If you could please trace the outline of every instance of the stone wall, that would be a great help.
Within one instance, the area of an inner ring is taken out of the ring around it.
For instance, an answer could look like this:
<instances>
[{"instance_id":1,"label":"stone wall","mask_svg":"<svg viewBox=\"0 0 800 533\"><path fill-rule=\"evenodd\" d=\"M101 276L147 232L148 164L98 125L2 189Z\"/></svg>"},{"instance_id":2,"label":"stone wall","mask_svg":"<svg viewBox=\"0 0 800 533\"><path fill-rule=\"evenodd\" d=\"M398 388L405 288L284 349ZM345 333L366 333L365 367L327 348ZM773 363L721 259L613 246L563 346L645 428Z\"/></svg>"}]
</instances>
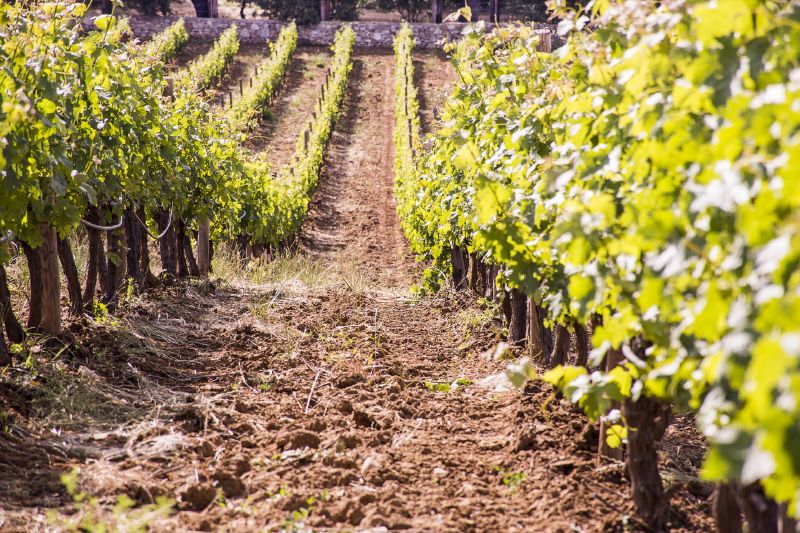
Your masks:
<instances>
[{"instance_id":1,"label":"stone wall","mask_svg":"<svg viewBox=\"0 0 800 533\"><path fill-rule=\"evenodd\" d=\"M214 40L227 28L234 24L238 26L240 41L244 43L261 43L275 38L286 22L263 19L236 19L184 18L189 35L195 40ZM356 46L385 48L392 46L394 36L400 28L400 23L384 22L349 22L356 34ZM412 27L417 45L421 48L436 48L443 39L457 40L467 28L467 24L459 23L434 24L430 23L413 23ZM300 43L310 45L332 45L334 35L343 23L339 22L324 22L313 25L298 27ZM155 17L131 16L129 21L137 38L144 40L162 31L178 19L174 17ZM543 33L550 33L556 46L553 24L536 24L541 28Z\"/></svg>"}]
</instances>

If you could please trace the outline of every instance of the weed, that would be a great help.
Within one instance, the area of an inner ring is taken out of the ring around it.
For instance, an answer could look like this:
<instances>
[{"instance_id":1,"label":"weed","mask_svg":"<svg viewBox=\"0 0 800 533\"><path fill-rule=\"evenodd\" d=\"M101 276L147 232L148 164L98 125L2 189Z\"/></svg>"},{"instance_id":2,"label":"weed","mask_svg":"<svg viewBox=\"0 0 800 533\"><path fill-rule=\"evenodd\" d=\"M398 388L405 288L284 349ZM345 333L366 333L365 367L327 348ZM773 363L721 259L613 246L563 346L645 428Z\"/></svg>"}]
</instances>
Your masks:
<instances>
[{"instance_id":1,"label":"weed","mask_svg":"<svg viewBox=\"0 0 800 533\"><path fill-rule=\"evenodd\" d=\"M507 471L498 466L494 466L493 469L501 478L502 484L508 488L510 494L514 494L520 485L524 482L527 477L526 473L522 471Z\"/></svg>"},{"instance_id":2,"label":"weed","mask_svg":"<svg viewBox=\"0 0 800 533\"><path fill-rule=\"evenodd\" d=\"M425 381L424 385L429 391L434 392L448 393L453 392L459 388L473 384L473 381L463 377L451 382Z\"/></svg>"},{"instance_id":3,"label":"weed","mask_svg":"<svg viewBox=\"0 0 800 533\"><path fill-rule=\"evenodd\" d=\"M116 502L110 509L102 505L97 497L79 490L79 469L74 469L69 473L61 475L61 481L74 503L75 514L68 516L61 515L56 511L48 512L48 521L53 525L57 525L60 529L70 531L83 531L93 533L99 533L109 531L124 531L134 533L149 531L152 523L171 514L174 501L161 497L157 498L155 503L135 508L135 502L126 495L118 496Z\"/></svg>"}]
</instances>

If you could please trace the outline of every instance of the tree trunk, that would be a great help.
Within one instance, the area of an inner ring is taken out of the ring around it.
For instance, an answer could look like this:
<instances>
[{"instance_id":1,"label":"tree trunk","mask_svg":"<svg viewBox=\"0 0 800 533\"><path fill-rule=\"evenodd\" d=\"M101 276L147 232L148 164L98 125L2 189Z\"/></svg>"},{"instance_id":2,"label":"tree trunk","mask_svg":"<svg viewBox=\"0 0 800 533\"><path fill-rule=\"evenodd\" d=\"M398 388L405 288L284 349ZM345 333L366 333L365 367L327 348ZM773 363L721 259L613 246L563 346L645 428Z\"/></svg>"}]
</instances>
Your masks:
<instances>
[{"instance_id":1,"label":"tree trunk","mask_svg":"<svg viewBox=\"0 0 800 533\"><path fill-rule=\"evenodd\" d=\"M9 341L13 343L22 343L25 338L25 332L19 323L13 311L10 292L8 285L7 276L4 266L0 265L0 317L4 325Z\"/></svg>"},{"instance_id":2,"label":"tree trunk","mask_svg":"<svg viewBox=\"0 0 800 533\"><path fill-rule=\"evenodd\" d=\"M170 224L170 218L169 213L164 210L160 210L157 217L158 222L159 232L164 234L159 243L159 248L161 257L162 269L169 277L175 278L178 276L177 261L177 255L175 221Z\"/></svg>"},{"instance_id":3,"label":"tree trunk","mask_svg":"<svg viewBox=\"0 0 800 533\"><path fill-rule=\"evenodd\" d=\"M147 235L144 228L141 228L142 234L142 238L140 242L140 270L143 281L143 289L154 287L159 285L159 280L152 272L150 268L150 256L148 236ZM138 217L143 224L146 219L144 209L140 208L138 212Z\"/></svg>"},{"instance_id":4,"label":"tree trunk","mask_svg":"<svg viewBox=\"0 0 800 533\"><path fill-rule=\"evenodd\" d=\"M103 233L98 233L100 240L100 244L97 250L97 260L98 278L100 283L101 295L104 296L108 290L109 284L109 278L107 256L105 251L105 247L102 240Z\"/></svg>"},{"instance_id":5,"label":"tree trunk","mask_svg":"<svg viewBox=\"0 0 800 533\"><path fill-rule=\"evenodd\" d=\"M570 343L570 337L569 332L565 326L561 325L557 325L555 328L555 336L549 360L549 366L553 367L566 364L568 356Z\"/></svg>"},{"instance_id":6,"label":"tree trunk","mask_svg":"<svg viewBox=\"0 0 800 533\"><path fill-rule=\"evenodd\" d=\"M543 318L538 307L532 297L528 299L528 326L527 330L528 336L529 355L532 360L545 365L549 365L549 351L545 346Z\"/></svg>"},{"instance_id":7,"label":"tree trunk","mask_svg":"<svg viewBox=\"0 0 800 533\"><path fill-rule=\"evenodd\" d=\"M490 21L492 22L499 23L501 15L501 0L490 0Z\"/></svg>"},{"instance_id":8,"label":"tree trunk","mask_svg":"<svg viewBox=\"0 0 800 533\"><path fill-rule=\"evenodd\" d=\"M494 302L498 302L501 296L502 292L501 288L498 286L497 279L499 272L499 266L493 264L490 268L490 279L489 284L491 288L490 299Z\"/></svg>"},{"instance_id":9,"label":"tree trunk","mask_svg":"<svg viewBox=\"0 0 800 533\"><path fill-rule=\"evenodd\" d=\"M469 286L471 290L477 294L479 294L479 272L480 266L477 253L473 252L467 256L469 261Z\"/></svg>"},{"instance_id":10,"label":"tree trunk","mask_svg":"<svg viewBox=\"0 0 800 533\"><path fill-rule=\"evenodd\" d=\"M60 275L58 265L58 252L57 237L55 229L46 224L38 224L43 243L36 249L26 248L26 256L29 256L29 262L31 286L31 313L29 317L29 327L48 335L58 335L61 331L60 294ZM30 256L37 257L31 265ZM33 276L33 270L38 270L37 275Z\"/></svg>"},{"instance_id":11,"label":"tree trunk","mask_svg":"<svg viewBox=\"0 0 800 533\"><path fill-rule=\"evenodd\" d=\"M667 505L658 466L657 448L670 422L671 414L669 405L653 398L642 396L637 400L626 399L623 406L624 414L628 428L628 445L627 466L631 481L633 499L637 513L647 525L657 531L662 531L665 524Z\"/></svg>"},{"instance_id":12,"label":"tree trunk","mask_svg":"<svg viewBox=\"0 0 800 533\"><path fill-rule=\"evenodd\" d=\"M508 289L502 288L500 294L500 299L501 297L500 305L504 318L504 322L510 333L511 320L512 318L512 310L511 299Z\"/></svg>"},{"instance_id":13,"label":"tree trunk","mask_svg":"<svg viewBox=\"0 0 800 533\"><path fill-rule=\"evenodd\" d=\"M466 283L466 273L465 254L460 248L456 247L451 247L452 277L454 288L457 290L463 289Z\"/></svg>"},{"instance_id":14,"label":"tree trunk","mask_svg":"<svg viewBox=\"0 0 800 533\"><path fill-rule=\"evenodd\" d=\"M85 307L83 308L88 312L93 312L95 294L96 290L98 274L98 269L101 261L102 241L100 231L87 227L88 243L88 254L86 282L82 298ZM97 216L96 209L92 208L87 214L87 221L94 223L99 223L99 217Z\"/></svg>"},{"instance_id":15,"label":"tree trunk","mask_svg":"<svg viewBox=\"0 0 800 533\"><path fill-rule=\"evenodd\" d=\"M484 297L489 300L494 300L494 279L492 276L493 268L491 264L484 264L483 276L484 282Z\"/></svg>"},{"instance_id":16,"label":"tree trunk","mask_svg":"<svg viewBox=\"0 0 800 533\"><path fill-rule=\"evenodd\" d=\"M789 515L788 504L783 503L779 505L779 515L778 524L779 533L797 533L798 529L798 521Z\"/></svg>"},{"instance_id":17,"label":"tree trunk","mask_svg":"<svg viewBox=\"0 0 800 533\"><path fill-rule=\"evenodd\" d=\"M126 258L127 254L127 239L125 233L126 228L124 226L115 232L117 237L117 246L119 259L115 282L118 291L122 288L127 277L127 262Z\"/></svg>"},{"instance_id":18,"label":"tree trunk","mask_svg":"<svg viewBox=\"0 0 800 533\"><path fill-rule=\"evenodd\" d=\"M767 497L759 483L754 483L741 488L740 495L740 504L748 523L748 531L751 533L779 533L779 525L782 521L779 511L779 507L775 501Z\"/></svg>"},{"instance_id":19,"label":"tree trunk","mask_svg":"<svg viewBox=\"0 0 800 533\"><path fill-rule=\"evenodd\" d=\"M528 298L523 292L518 289L512 289L510 293L511 317L509 329L509 341L519 346L524 345L526 339Z\"/></svg>"},{"instance_id":20,"label":"tree trunk","mask_svg":"<svg viewBox=\"0 0 800 533\"><path fill-rule=\"evenodd\" d=\"M442 23L443 17L443 0L432 0L432 17L431 19L433 23Z\"/></svg>"},{"instance_id":21,"label":"tree trunk","mask_svg":"<svg viewBox=\"0 0 800 533\"><path fill-rule=\"evenodd\" d=\"M73 253L68 238L58 238L58 255L66 279L68 292L70 300L70 314L73 316L81 316L83 309L83 301L79 276Z\"/></svg>"},{"instance_id":22,"label":"tree trunk","mask_svg":"<svg viewBox=\"0 0 800 533\"><path fill-rule=\"evenodd\" d=\"M482 260L480 259L478 254L476 252L474 255L474 268L476 276L476 286L474 290L478 296L485 296L486 286L486 267Z\"/></svg>"},{"instance_id":23,"label":"tree trunk","mask_svg":"<svg viewBox=\"0 0 800 533\"><path fill-rule=\"evenodd\" d=\"M615 448L610 447L607 443L608 423L601 420L599 433L598 454L598 460L605 458L621 461L624 459L624 450L622 446ZM618 365L622 361L623 357L619 349L609 349L606 353L604 363L600 365L608 372ZM615 403L611 409L619 408L619 405Z\"/></svg>"},{"instance_id":24,"label":"tree trunk","mask_svg":"<svg viewBox=\"0 0 800 533\"><path fill-rule=\"evenodd\" d=\"M576 363L580 366L588 367L589 346L589 342L587 330L583 324L575 323L576 343L577 359Z\"/></svg>"},{"instance_id":25,"label":"tree trunk","mask_svg":"<svg viewBox=\"0 0 800 533\"><path fill-rule=\"evenodd\" d=\"M125 210L125 220L124 224L127 250L126 253L127 277L133 281L135 293L139 291L144 287L144 277L141 271L141 255L142 241L144 237L144 233L142 228L134 213L132 207Z\"/></svg>"},{"instance_id":26,"label":"tree trunk","mask_svg":"<svg viewBox=\"0 0 800 533\"><path fill-rule=\"evenodd\" d=\"M178 219L177 223L176 234L177 261L178 273L178 278L184 279L189 276L189 272L185 254L186 250L184 246L185 236L184 237L185 228L182 221Z\"/></svg>"},{"instance_id":27,"label":"tree trunk","mask_svg":"<svg viewBox=\"0 0 800 533\"><path fill-rule=\"evenodd\" d=\"M329 21L331 18L331 4L330 0L320 0L320 20L324 22L325 21Z\"/></svg>"},{"instance_id":28,"label":"tree trunk","mask_svg":"<svg viewBox=\"0 0 800 533\"><path fill-rule=\"evenodd\" d=\"M106 265L106 284L104 288L104 295L103 302L113 309L115 304L120 284L120 272L122 265L122 259L120 255L120 239L117 230L106 232L107 242Z\"/></svg>"},{"instance_id":29,"label":"tree trunk","mask_svg":"<svg viewBox=\"0 0 800 533\"><path fill-rule=\"evenodd\" d=\"M210 221L208 217L201 217L198 223L197 252L197 264L200 276L205 278L209 276L210 268Z\"/></svg>"},{"instance_id":30,"label":"tree trunk","mask_svg":"<svg viewBox=\"0 0 800 533\"><path fill-rule=\"evenodd\" d=\"M4 329L2 323L0 323L0 366L7 366L13 363L11 354L5 340Z\"/></svg>"},{"instance_id":31,"label":"tree trunk","mask_svg":"<svg viewBox=\"0 0 800 533\"><path fill-rule=\"evenodd\" d=\"M713 514L715 518L717 533L743 533L741 512L737 500L737 490L735 486L730 483L722 483L717 485L713 499Z\"/></svg>"},{"instance_id":32,"label":"tree trunk","mask_svg":"<svg viewBox=\"0 0 800 533\"><path fill-rule=\"evenodd\" d=\"M188 231L184 228L183 240L184 254L187 259L189 268L189 272L192 277L198 277L200 276L198 264L197 264L192 248L190 235Z\"/></svg>"},{"instance_id":33,"label":"tree trunk","mask_svg":"<svg viewBox=\"0 0 800 533\"><path fill-rule=\"evenodd\" d=\"M21 242L28 266L30 291L28 319L26 326L27 329L35 329L41 323L42 317L42 299L41 258L39 253L24 242Z\"/></svg>"},{"instance_id":34,"label":"tree trunk","mask_svg":"<svg viewBox=\"0 0 800 533\"><path fill-rule=\"evenodd\" d=\"M192 3L195 9L196 15L199 18L206 18L210 17L211 12L209 4L209 0L192 0Z\"/></svg>"}]
</instances>

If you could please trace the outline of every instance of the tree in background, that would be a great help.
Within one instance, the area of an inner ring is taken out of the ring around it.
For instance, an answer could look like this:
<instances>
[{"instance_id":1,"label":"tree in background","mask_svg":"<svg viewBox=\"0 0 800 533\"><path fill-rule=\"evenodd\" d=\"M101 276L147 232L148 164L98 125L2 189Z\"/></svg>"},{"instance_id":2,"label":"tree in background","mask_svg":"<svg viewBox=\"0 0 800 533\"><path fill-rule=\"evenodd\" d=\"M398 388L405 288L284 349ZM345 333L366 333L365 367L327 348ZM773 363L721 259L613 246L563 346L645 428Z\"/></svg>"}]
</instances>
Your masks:
<instances>
[{"instance_id":1,"label":"tree in background","mask_svg":"<svg viewBox=\"0 0 800 533\"><path fill-rule=\"evenodd\" d=\"M403 19L412 22L424 20L428 17L431 6L431 0L377 0L373 3L374 7L382 11L394 11L399 13Z\"/></svg>"},{"instance_id":2,"label":"tree in background","mask_svg":"<svg viewBox=\"0 0 800 533\"><path fill-rule=\"evenodd\" d=\"M244 13L244 9L247 4L254 3L264 10L268 18L283 20L294 20L298 24L311 24L320 21L320 0L241 0L241 8L240 13ZM337 20L356 20L358 13L358 0L333 0L332 5L332 17Z\"/></svg>"}]
</instances>

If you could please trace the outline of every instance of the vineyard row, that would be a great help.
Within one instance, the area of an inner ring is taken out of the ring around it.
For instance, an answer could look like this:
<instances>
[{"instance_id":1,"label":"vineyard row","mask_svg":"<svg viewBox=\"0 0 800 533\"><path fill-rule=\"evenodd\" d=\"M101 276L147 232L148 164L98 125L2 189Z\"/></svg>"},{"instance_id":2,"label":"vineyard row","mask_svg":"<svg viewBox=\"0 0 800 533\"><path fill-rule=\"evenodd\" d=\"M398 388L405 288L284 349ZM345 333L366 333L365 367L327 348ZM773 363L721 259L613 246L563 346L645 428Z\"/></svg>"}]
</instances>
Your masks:
<instances>
[{"instance_id":1,"label":"vineyard row","mask_svg":"<svg viewBox=\"0 0 800 533\"><path fill-rule=\"evenodd\" d=\"M453 284L499 300L506 315L510 342L529 345L531 357L508 369L513 382L542 377L603 425L602 453L620 458L623 445L637 513L646 526L661 531L669 516L659 471L657 449L675 411L692 413L709 446L701 476L719 484L716 508L719 520L746 514L752 531L775 531L787 515L800 516L800 341L800 158L799 7L796 3L699 0L681 3L597 2L588 13L566 10L558 13L568 44L553 54L539 52L540 39L530 27L478 29L450 48L462 82L445 108L440 128L412 166L413 133L396 133L398 211L411 246L430 265L426 279L433 289L449 278ZM398 38L397 126L413 125L414 100L407 71L408 36ZM570 332L575 333L577 357L569 364Z\"/></svg>"},{"instance_id":2,"label":"vineyard row","mask_svg":"<svg viewBox=\"0 0 800 533\"><path fill-rule=\"evenodd\" d=\"M211 106L202 93L223 78L240 46L235 28L223 35L207 54L171 79L164 70L164 62L173 57L189 39L181 21L143 46L123 43L130 30L125 21L106 15L95 19L96 31L83 32L80 25L86 6L46 4L35 8L0 5L0 33L6 46L0 51L3 73L0 83L4 105L0 123L5 141L0 162L5 193L0 200L0 306L0 361L10 360L9 344L22 344L28 332L56 334L61 330L61 264L67 283L71 314L94 313L101 306L112 310L122 290L140 291L169 279L207 274L213 242L244 241L253 246L272 247L293 237L306 213L331 131L341 107L352 62L353 32L346 26L337 35L329 72L307 130L299 138L291 172L271 173L266 154L251 154L241 145L255 122L268 108L289 67L297 44L297 27L289 24L280 34L246 94L228 111ZM30 303L26 328L21 328L12 308L5 265L21 248L30 270ZM84 226L90 250L84 287L81 283L69 241ZM148 237L158 240L163 272L161 281L150 272ZM197 258L191 241L196 240Z\"/></svg>"}]
</instances>

